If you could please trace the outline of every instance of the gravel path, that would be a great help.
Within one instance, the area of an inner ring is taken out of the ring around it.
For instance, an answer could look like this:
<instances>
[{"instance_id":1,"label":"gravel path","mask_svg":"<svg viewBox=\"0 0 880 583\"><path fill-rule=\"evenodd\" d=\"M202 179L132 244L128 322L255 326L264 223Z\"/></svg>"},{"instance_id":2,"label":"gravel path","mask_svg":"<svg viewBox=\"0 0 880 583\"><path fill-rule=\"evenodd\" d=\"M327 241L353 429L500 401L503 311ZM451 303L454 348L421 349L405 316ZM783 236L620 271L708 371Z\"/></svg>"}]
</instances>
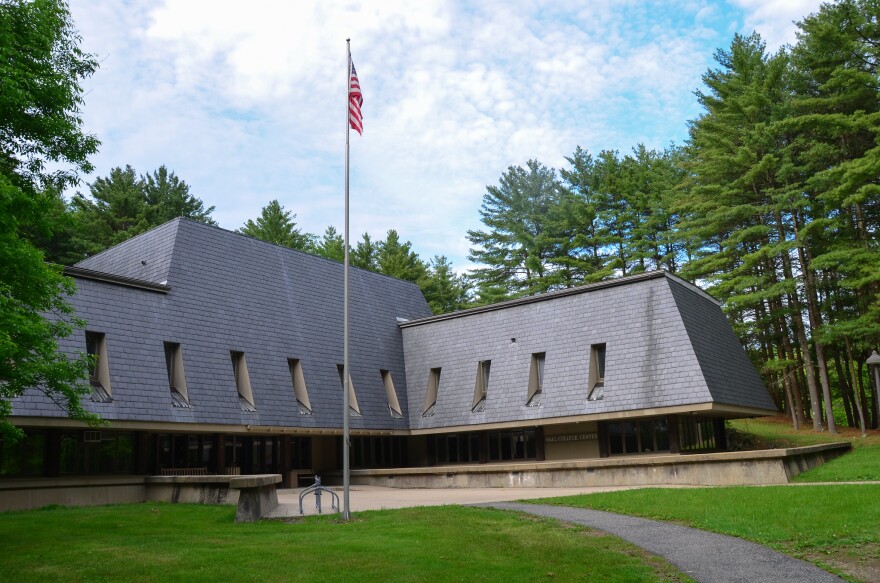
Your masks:
<instances>
[{"instance_id":1,"label":"gravel path","mask_svg":"<svg viewBox=\"0 0 880 583\"><path fill-rule=\"evenodd\" d=\"M662 556L692 578L704 583L723 582L763 583L802 582L841 582L841 579L807 562L787 556L761 545L741 539L664 522L587 509L507 502L476 504L480 506L518 511L586 526L618 536L654 554Z\"/></svg>"}]
</instances>

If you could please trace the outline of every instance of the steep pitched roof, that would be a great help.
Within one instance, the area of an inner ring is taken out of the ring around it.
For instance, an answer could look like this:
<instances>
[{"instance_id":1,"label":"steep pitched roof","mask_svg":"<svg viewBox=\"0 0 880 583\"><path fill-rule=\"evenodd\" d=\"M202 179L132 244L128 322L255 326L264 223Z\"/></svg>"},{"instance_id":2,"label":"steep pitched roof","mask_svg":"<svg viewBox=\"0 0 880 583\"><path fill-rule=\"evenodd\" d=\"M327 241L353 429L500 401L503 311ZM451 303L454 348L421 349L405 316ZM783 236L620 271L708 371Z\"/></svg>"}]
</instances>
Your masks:
<instances>
[{"instance_id":1,"label":"steep pitched roof","mask_svg":"<svg viewBox=\"0 0 880 583\"><path fill-rule=\"evenodd\" d=\"M78 291L71 299L79 317L86 319L88 329L106 334L113 402L87 404L109 420L337 428L342 423L342 392L336 364L342 362L342 301L343 267L340 263L180 218L86 260L70 271L77 279ZM352 419L352 428L405 429L407 421L390 417L380 369L392 371L402 407L406 407L403 353L397 317L419 318L431 312L417 285L360 269L351 269L351 370L363 417ZM180 343L191 409L172 407L165 362L164 342ZM245 352L256 412L240 411L230 352ZM313 415L299 415L287 359L299 359L308 387ZM15 403L15 415L61 415L55 406L34 394ZM85 351L85 336L79 331L65 341L62 349L71 354Z\"/></svg>"},{"instance_id":2,"label":"steep pitched roof","mask_svg":"<svg viewBox=\"0 0 880 583\"><path fill-rule=\"evenodd\" d=\"M182 224L191 222L178 218L77 263L75 267L163 285L167 284L171 262L178 230Z\"/></svg>"},{"instance_id":3,"label":"steep pitched roof","mask_svg":"<svg viewBox=\"0 0 880 583\"><path fill-rule=\"evenodd\" d=\"M565 418L694 405L729 405L770 412L776 409L763 383L735 337L717 301L686 282L662 272L653 272L456 313L402 323L409 395L411 429L429 429L554 418ZM592 346L606 346L604 398L588 401ZM543 388L540 408L526 407L530 363L533 354L545 354ZM476 413L470 410L478 361L491 360L491 376L484 410ZM442 369L434 416L423 417L418 406L424 400L430 369Z\"/></svg>"}]
</instances>

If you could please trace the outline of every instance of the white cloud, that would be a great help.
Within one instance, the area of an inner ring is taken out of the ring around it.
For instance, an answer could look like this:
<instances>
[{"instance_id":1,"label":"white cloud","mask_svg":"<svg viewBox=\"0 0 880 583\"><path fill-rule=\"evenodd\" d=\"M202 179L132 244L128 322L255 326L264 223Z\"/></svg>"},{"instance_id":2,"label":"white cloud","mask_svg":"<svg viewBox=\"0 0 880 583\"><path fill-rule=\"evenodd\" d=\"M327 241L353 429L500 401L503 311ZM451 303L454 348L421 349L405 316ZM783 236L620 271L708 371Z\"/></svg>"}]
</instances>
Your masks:
<instances>
[{"instance_id":1,"label":"white cloud","mask_svg":"<svg viewBox=\"0 0 880 583\"><path fill-rule=\"evenodd\" d=\"M797 28L795 23L811 13L817 12L822 0L734 0L734 3L746 12L744 32L748 33L754 30L760 34L767 44L768 50L774 51L785 44L794 44L796 40L796 34Z\"/></svg>"},{"instance_id":2,"label":"white cloud","mask_svg":"<svg viewBox=\"0 0 880 583\"><path fill-rule=\"evenodd\" d=\"M87 50L99 53L103 66L87 85L86 126L105 143L95 161L98 175L106 175L113 166L131 164L142 173L167 163L209 205L216 205L215 217L223 227L237 228L275 197L296 214L301 227L318 233L331 223L341 229L345 99L345 38L349 37L364 91L365 135L352 137L352 233L380 236L395 227L425 257L446 253L460 269L465 266L467 228L479 228L478 211L483 193L508 167L535 158L550 166L560 166L578 144L593 151L605 148L627 150L640 141L657 148L685 135L685 121L696 113L692 92L711 60L712 49L729 44L729 17L710 0L647 3L614 1L547 3L528 0L473 3L436 0L195 2L182 0L115 2L73 1L72 9ZM751 24L784 37L786 28L777 21L804 15L784 8L789 3L738 0Z\"/></svg>"}]
</instances>

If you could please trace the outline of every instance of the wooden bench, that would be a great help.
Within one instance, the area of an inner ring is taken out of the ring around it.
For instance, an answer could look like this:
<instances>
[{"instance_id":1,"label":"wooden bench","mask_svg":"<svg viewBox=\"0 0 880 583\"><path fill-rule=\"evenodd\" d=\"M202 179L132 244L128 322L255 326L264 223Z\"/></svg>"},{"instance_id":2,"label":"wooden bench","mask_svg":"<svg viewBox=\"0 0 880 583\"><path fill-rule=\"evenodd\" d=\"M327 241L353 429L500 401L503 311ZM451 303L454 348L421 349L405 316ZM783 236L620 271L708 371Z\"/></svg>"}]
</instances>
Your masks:
<instances>
[{"instance_id":1,"label":"wooden bench","mask_svg":"<svg viewBox=\"0 0 880 583\"><path fill-rule=\"evenodd\" d=\"M160 475L165 476L204 476L209 475L207 467L199 467L197 468L161 468Z\"/></svg>"}]
</instances>

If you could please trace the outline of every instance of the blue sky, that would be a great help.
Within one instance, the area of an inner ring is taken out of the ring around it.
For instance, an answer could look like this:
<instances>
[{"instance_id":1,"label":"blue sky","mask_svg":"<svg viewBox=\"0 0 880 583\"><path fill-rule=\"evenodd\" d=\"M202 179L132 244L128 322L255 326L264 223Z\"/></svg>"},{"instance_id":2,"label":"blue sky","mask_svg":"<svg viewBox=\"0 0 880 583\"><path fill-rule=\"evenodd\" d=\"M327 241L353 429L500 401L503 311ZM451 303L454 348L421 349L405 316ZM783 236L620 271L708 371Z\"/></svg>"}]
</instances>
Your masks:
<instances>
[{"instance_id":1,"label":"blue sky","mask_svg":"<svg viewBox=\"0 0 880 583\"><path fill-rule=\"evenodd\" d=\"M364 135L351 138L351 225L353 241L366 231L380 239L392 227L425 259L443 253L459 272L468 269L466 230L480 227L478 211L487 185L494 184L507 168L533 158L558 169L578 145L592 152L614 148L624 153L640 142L653 149L686 139L687 121L700 113L693 95L717 48L727 47L734 33L760 32L772 50L795 40L793 22L818 9L818 0L555 1L505 0L467 3L434 0L211 1L175 0L71 1L71 9L86 50L97 55L102 67L85 84L84 128L103 141L87 183L127 163L143 174L165 164L190 185L192 193L216 208L213 216L223 228L237 229L275 197L294 214L301 229L320 234L328 224L343 229L346 40L349 36L364 95Z\"/></svg>"}]
</instances>

